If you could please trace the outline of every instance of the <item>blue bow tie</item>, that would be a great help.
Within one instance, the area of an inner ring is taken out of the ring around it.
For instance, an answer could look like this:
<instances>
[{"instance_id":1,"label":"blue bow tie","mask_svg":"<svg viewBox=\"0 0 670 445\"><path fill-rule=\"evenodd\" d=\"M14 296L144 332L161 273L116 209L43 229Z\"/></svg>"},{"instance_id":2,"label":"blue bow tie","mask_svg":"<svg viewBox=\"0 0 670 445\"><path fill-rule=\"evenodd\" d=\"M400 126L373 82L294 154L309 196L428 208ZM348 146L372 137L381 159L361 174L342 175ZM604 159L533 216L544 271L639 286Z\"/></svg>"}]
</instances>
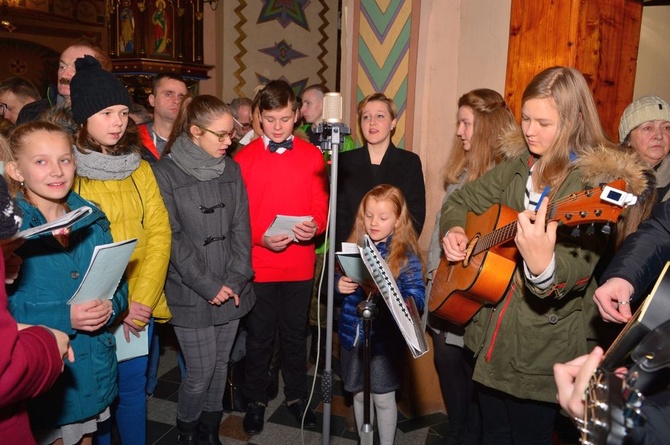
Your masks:
<instances>
[{"instance_id":1,"label":"blue bow tie","mask_svg":"<svg viewBox=\"0 0 670 445\"><path fill-rule=\"evenodd\" d=\"M283 148L287 150L291 150L293 145L293 143L292 139L290 140L286 140L282 142L278 143L271 140L269 142L268 148L271 153L275 153L278 149Z\"/></svg>"}]
</instances>

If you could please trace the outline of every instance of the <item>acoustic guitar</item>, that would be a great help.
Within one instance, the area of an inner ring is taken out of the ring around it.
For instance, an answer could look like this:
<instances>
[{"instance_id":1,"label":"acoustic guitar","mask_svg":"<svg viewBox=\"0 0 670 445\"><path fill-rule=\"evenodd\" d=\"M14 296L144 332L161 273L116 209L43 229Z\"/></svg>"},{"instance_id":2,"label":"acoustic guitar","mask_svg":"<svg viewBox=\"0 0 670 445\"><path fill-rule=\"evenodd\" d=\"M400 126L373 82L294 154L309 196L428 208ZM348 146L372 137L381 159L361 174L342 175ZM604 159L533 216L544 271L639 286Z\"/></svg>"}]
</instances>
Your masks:
<instances>
[{"instance_id":1,"label":"acoustic guitar","mask_svg":"<svg viewBox=\"0 0 670 445\"><path fill-rule=\"evenodd\" d=\"M471 212L467 214L465 231L469 240L466 250L466 258L460 262L450 262L443 256L435 274L429 300L429 310L431 314L459 325L467 323L481 307L488 304L495 305L501 300L511 281L519 260L518 251L513 241L517 231L517 211L503 205L496 204L480 215ZM593 223L616 223L625 206L635 203L636 198L625 192L625 181L620 179L609 184L565 196L548 205L547 221L554 221L571 226L591 224L586 233L594 232ZM610 227L606 225L601 229L607 234Z\"/></svg>"}]
</instances>

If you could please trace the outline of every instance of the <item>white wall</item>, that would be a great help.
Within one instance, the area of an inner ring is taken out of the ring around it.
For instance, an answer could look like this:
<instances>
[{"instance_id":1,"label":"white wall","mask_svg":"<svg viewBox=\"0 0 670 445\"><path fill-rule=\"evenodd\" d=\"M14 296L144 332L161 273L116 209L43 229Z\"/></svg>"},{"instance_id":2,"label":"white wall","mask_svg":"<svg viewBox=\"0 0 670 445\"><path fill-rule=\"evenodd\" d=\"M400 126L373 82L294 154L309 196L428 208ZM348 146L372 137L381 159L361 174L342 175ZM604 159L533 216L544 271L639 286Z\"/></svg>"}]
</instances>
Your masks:
<instances>
[{"instance_id":1,"label":"white wall","mask_svg":"<svg viewBox=\"0 0 670 445\"><path fill-rule=\"evenodd\" d=\"M649 94L655 94L669 101L670 99L670 6L648 6L643 8L643 15L639 49L637 71L634 92L634 99Z\"/></svg>"},{"instance_id":2,"label":"white wall","mask_svg":"<svg viewBox=\"0 0 670 445\"><path fill-rule=\"evenodd\" d=\"M442 172L454 137L455 129L457 100L462 94L473 89L485 87L495 89L504 95L511 4L511 0L422 0L419 45L420 50L418 59L415 121L413 150L421 157L425 175L427 207L426 222L421 239L422 246L426 248L433 229L436 214L439 210L444 193L442 186Z\"/></svg>"}]
</instances>

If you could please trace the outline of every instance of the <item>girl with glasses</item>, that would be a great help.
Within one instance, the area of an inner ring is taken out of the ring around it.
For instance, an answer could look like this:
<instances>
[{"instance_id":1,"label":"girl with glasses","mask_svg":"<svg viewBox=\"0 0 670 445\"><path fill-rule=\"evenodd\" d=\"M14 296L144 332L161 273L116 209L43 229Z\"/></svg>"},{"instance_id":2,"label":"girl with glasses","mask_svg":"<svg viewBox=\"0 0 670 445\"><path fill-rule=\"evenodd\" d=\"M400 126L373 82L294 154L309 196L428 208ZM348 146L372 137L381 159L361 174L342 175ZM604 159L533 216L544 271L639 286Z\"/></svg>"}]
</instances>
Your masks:
<instances>
[{"instance_id":1,"label":"girl with glasses","mask_svg":"<svg viewBox=\"0 0 670 445\"><path fill-rule=\"evenodd\" d=\"M171 259L165 288L168 302L173 315L172 324L185 360L186 374L180 385L177 410L178 444L198 444L199 434L209 444L221 445L218 433L223 411L222 401L226 383L229 358L240 320L254 306L255 298L250 281L253 275L251 264L251 232L246 191L238 164L226 155L235 133L233 117L228 107L216 97L205 95L187 98L183 101L164 154L155 167L156 177L169 213L173 236Z\"/></svg>"}]
</instances>

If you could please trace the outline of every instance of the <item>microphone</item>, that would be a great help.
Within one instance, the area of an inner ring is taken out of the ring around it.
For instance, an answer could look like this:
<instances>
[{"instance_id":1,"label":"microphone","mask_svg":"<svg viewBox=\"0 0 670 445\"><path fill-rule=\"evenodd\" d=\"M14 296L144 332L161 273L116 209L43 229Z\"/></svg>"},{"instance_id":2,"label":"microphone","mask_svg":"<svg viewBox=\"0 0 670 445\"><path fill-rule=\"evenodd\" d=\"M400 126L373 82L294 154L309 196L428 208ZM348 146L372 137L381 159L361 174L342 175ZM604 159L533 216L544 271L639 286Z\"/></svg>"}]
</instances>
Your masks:
<instances>
[{"instance_id":1,"label":"microphone","mask_svg":"<svg viewBox=\"0 0 670 445\"><path fill-rule=\"evenodd\" d=\"M338 92L332 92L324 94L323 103L322 117L325 122L330 123L336 124L342 122L342 95Z\"/></svg>"},{"instance_id":2,"label":"microphone","mask_svg":"<svg viewBox=\"0 0 670 445\"><path fill-rule=\"evenodd\" d=\"M330 92L323 95L322 122L318 123L313 130L315 133L320 134L320 142L319 147L321 151L330 155L334 147L339 149L343 142L345 135L350 134L350 129L342 121L342 95L338 92Z\"/></svg>"}]
</instances>

